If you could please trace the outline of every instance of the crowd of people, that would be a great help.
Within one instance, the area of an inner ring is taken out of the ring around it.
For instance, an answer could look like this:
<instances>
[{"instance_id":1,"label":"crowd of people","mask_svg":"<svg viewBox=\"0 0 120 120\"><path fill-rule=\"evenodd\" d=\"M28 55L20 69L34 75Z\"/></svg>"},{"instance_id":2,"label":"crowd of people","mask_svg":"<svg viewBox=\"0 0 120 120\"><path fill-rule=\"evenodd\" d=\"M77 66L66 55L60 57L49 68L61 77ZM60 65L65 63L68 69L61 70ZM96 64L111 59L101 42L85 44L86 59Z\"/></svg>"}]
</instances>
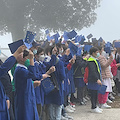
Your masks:
<instances>
[{"instance_id":1,"label":"crowd of people","mask_svg":"<svg viewBox=\"0 0 120 120\"><path fill-rule=\"evenodd\" d=\"M109 45L103 40L99 43L98 41L92 42L88 41L83 43L77 42L73 39L65 41L63 37L61 37L56 44L55 40L47 40L39 43L34 40L32 41L32 45L29 49L29 51L25 45L20 46L13 54L14 55L10 57L3 63L1 60L0 73L0 120L66 120L73 119L71 115L70 117L67 113L71 112L72 114L75 110L75 104L85 105L87 100L91 99L91 113L102 113L104 109L112 107L106 103L108 102L111 103L115 99L113 95L118 94L116 95L120 96L120 46L113 44ZM12 81L8 73L10 69L13 76ZM105 50L106 46L110 49ZM77 94L75 97L75 92ZM114 41L119 42L120 41Z\"/></svg>"}]
</instances>

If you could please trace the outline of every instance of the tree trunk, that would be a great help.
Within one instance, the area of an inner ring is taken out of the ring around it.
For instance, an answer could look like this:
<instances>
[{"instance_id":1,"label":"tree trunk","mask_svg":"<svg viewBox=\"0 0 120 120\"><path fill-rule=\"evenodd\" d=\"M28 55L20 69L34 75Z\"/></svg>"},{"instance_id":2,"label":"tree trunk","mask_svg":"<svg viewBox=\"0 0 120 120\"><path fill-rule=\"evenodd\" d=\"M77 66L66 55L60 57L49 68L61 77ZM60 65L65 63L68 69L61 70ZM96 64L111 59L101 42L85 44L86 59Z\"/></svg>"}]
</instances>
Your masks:
<instances>
[{"instance_id":1,"label":"tree trunk","mask_svg":"<svg viewBox=\"0 0 120 120\"><path fill-rule=\"evenodd\" d=\"M18 25L19 24L12 26L10 31L11 31L12 36L12 40L15 41L22 39L26 38L25 37L24 32L23 30L24 26Z\"/></svg>"}]
</instances>

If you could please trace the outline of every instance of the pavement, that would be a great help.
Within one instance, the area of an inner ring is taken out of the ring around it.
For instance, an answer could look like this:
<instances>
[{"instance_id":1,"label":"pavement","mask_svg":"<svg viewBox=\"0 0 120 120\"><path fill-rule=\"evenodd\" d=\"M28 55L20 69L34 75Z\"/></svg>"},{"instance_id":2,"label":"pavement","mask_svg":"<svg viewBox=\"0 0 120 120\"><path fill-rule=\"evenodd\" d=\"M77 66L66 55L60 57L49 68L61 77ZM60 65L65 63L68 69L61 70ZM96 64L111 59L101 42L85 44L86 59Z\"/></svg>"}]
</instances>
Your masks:
<instances>
[{"instance_id":1,"label":"pavement","mask_svg":"<svg viewBox=\"0 0 120 120\"><path fill-rule=\"evenodd\" d=\"M74 118L73 120L120 120L120 108L114 108L108 109L104 109L102 114L94 113L92 113L90 112L91 104L89 100L86 105L82 106L77 104L75 108L76 108L76 111L74 113L70 113L68 114Z\"/></svg>"}]
</instances>

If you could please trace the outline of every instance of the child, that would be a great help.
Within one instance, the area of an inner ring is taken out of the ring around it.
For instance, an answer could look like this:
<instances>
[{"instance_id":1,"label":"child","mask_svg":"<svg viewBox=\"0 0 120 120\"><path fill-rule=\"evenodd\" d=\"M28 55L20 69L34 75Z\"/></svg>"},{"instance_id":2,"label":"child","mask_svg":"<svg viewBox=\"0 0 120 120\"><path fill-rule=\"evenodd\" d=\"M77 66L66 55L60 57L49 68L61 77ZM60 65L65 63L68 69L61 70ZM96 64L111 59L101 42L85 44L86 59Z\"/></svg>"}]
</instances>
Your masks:
<instances>
[{"instance_id":1,"label":"child","mask_svg":"<svg viewBox=\"0 0 120 120\"><path fill-rule=\"evenodd\" d=\"M98 113L102 113L102 110L101 109L97 107L97 103L98 93L99 85L102 85L101 80L100 74L100 70L99 61L95 58L99 57L100 54L99 53L97 48L93 47L90 49L90 54L91 56L88 60L88 67L89 71L88 76L88 88L90 92L91 100L91 104L92 104L91 108L91 112Z\"/></svg>"}]
</instances>

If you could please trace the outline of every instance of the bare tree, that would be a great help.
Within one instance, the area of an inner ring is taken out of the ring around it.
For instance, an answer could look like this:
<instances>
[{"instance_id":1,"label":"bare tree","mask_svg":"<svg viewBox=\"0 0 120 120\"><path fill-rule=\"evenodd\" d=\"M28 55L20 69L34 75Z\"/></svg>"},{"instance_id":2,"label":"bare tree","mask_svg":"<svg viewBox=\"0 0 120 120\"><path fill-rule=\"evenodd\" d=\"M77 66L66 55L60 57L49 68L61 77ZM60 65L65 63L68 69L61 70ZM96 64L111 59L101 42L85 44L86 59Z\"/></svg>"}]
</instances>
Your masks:
<instances>
[{"instance_id":1,"label":"bare tree","mask_svg":"<svg viewBox=\"0 0 120 120\"><path fill-rule=\"evenodd\" d=\"M97 16L95 12L95 9L100 5L100 1L102 0L1 0L0 3L0 32L1 34L5 34L7 32L11 32L13 40L14 41L19 39L24 38L24 31L29 30L39 33L41 29L47 29L47 28L54 31L59 30L63 31L64 30L68 30L75 29L80 30L84 27L88 27L96 21Z\"/></svg>"}]
</instances>

